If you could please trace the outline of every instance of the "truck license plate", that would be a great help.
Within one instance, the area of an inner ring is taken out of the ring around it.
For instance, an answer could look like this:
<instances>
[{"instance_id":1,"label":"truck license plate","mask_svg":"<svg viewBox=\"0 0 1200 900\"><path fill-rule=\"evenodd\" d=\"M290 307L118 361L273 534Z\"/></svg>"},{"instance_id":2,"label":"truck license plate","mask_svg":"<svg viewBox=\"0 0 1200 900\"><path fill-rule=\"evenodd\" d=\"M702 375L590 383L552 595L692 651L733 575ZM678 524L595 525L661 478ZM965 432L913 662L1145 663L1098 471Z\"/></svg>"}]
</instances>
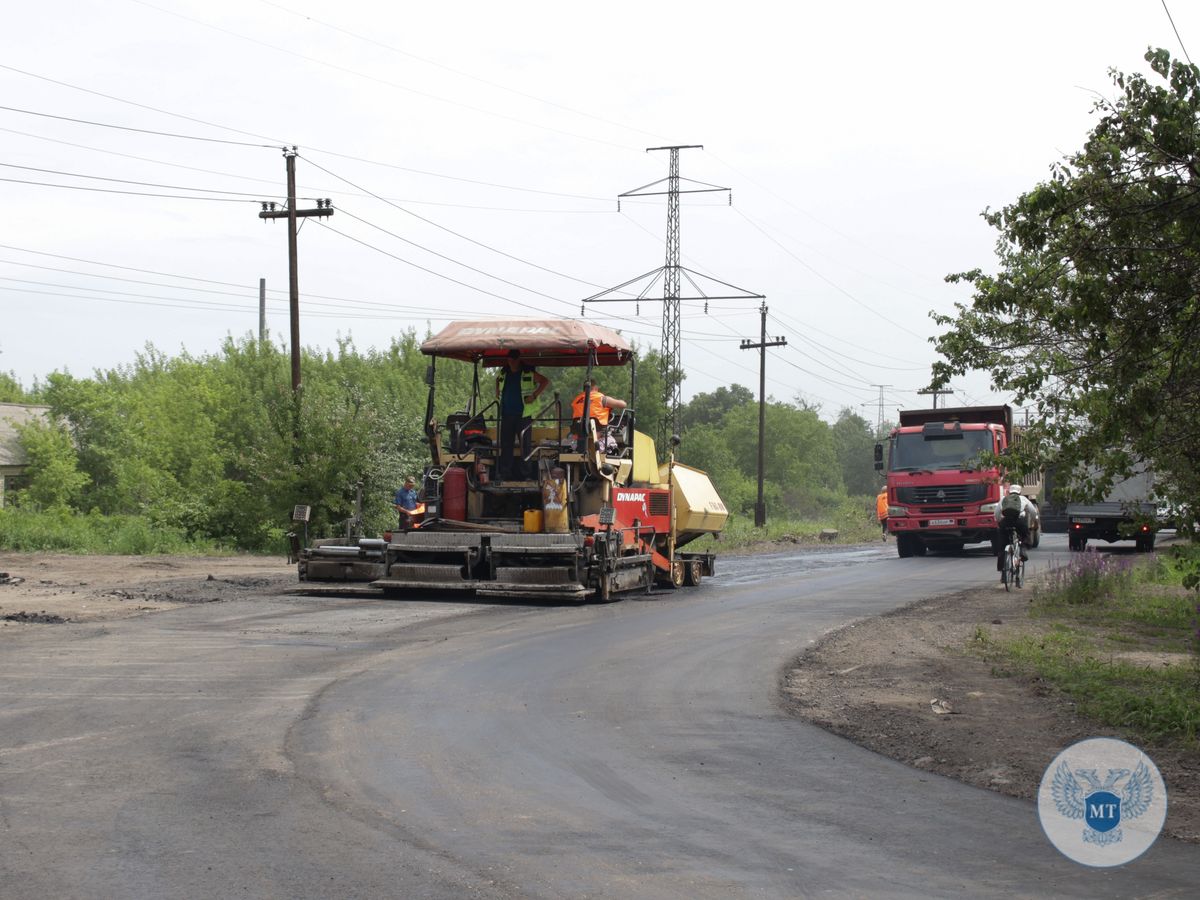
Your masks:
<instances>
[{"instance_id":1,"label":"truck license plate","mask_svg":"<svg viewBox=\"0 0 1200 900\"><path fill-rule=\"evenodd\" d=\"M932 526L949 526L955 524L955 520L951 518L943 518L931 520L929 524Z\"/></svg>"},{"instance_id":2,"label":"truck license plate","mask_svg":"<svg viewBox=\"0 0 1200 900\"><path fill-rule=\"evenodd\" d=\"M1081 523L1094 524L1096 521L1094 517L1076 517L1071 520L1074 522Z\"/></svg>"}]
</instances>

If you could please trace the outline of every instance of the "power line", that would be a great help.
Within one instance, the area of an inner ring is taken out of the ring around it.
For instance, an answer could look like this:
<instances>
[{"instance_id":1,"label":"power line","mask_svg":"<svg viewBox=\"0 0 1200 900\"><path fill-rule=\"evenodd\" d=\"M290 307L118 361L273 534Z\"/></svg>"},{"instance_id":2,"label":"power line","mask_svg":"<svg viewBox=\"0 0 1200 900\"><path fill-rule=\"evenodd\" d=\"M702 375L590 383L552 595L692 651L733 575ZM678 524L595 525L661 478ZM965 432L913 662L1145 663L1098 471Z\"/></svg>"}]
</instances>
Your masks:
<instances>
[{"instance_id":1,"label":"power line","mask_svg":"<svg viewBox=\"0 0 1200 900\"><path fill-rule=\"evenodd\" d=\"M390 206L429 225L470 243L497 254L556 276L593 287L599 286L565 273L556 271L508 253L485 243L469 237L409 210L319 165L306 157L306 161L321 171Z\"/></svg>"},{"instance_id":2,"label":"power line","mask_svg":"<svg viewBox=\"0 0 1200 900\"><path fill-rule=\"evenodd\" d=\"M863 386L870 386L869 384L853 385L831 379L807 369L781 356L780 361L808 375L833 386L840 387L852 391L856 391L861 390ZM862 403L862 397L856 396L855 399ZM797 350L799 352L798 348L792 348Z\"/></svg>"},{"instance_id":3,"label":"power line","mask_svg":"<svg viewBox=\"0 0 1200 900\"><path fill-rule=\"evenodd\" d=\"M318 220L318 224L323 228L339 235L344 238L376 252L424 272L465 288L533 311L545 315L555 315L549 311L465 282L389 252L383 249L339 230L323 222Z\"/></svg>"},{"instance_id":4,"label":"power line","mask_svg":"<svg viewBox=\"0 0 1200 900\"><path fill-rule=\"evenodd\" d=\"M1184 54L1187 59L1189 64L1193 64L1184 44L1165 0L1162 0L1162 5L1177 39Z\"/></svg>"},{"instance_id":5,"label":"power line","mask_svg":"<svg viewBox=\"0 0 1200 900\"><path fill-rule=\"evenodd\" d=\"M237 146L252 147L258 149L265 148L275 148L275 145L265 144L257 144L191 135L172 133L134 127L104 123L6 106L0 106L1 110L91 126L158 136ZM0 68L11 69L11 67L0 64Z\"/></svg>"},{"instance_id":6,"label":"power line","mask_svg":"<svg viewBox=\"0 0 1200 900\"><path fill-rule=\"evenodd\" d=\"M763 228L738 209L737 211L744 219L761 233L815 276L864 309L891 325L915 337L925 337L890 319L850 293L817 270L794 253L783 244L772 236Z\"/></svg>"},{"instance_id":7,"label":"power line","mask_svg":"<svg viewBox=\"0 0 1200 900\"><path fill-rule=\"evenodd\" d=\"M80 185L68 185L20 179L6 178L0 177L0 182L32 185L82 191L159 198L192 200L212 202L223 202L242 203L254 201L223 197L206 197L130 191L92 187Z\"/></svg>"},{"instance_id":8,"label":"power line","mask_svg":"<svg viewBox=\"0 0 1200 900\"><path fill-rule=\"evenodd\" d=\"M0 285L0 290L28 294L94 302L109 302L169 309L182 309L209 312L244 312L257 316L257 297L247 295L248 306L222 301L201 301L195 298L176 298L120 292L102 292L116 296L89 296ZM448 321L452 318L477 318L472 315L437 316L426 310L407 315L383 311L377 313L361 312L327 312L313 311L305 314L314 317L336 319L358 319L376 321L427 321ZM73 289L101 293L100 289L78 287ZM286 314L286 310L277 310L278 315Z\"/></svg>"},{"instance_id":9,"label":"power line","mask_svg":"<svg viewBox=\"0 0 1200 900\"><path fill-rule=\"evenodd\" d=\"M569 302L529 287L524 286L465 263L402 236L353 214L348 212L343 208L339 208L343 214L402 242L475 273L498 281L511 287L526 291L557 303L566 304L573 308L573 304Z\"/></svg>"},{"instance_id":10,"label":"power line","mask_svg":"<svg viewBox=\"0 0 1200 900\"><path fill-rule=\"evenodd\" d=\"M540 195L592 201L609 205L611 198L550 191L503 184L424 170L309 146L309 152L315 152L343 159L429 177L493 188ZM3 110L99 127L144 133L152 135L260 148L279 149L290 142L267 138L272 143L256 144L165 132L55 115L0 105ZM137 108L239 134L261 137L229 126L209 122L76 85L1 64L0 68Z\"/></svg>"},{"instance_id":11,"label":"power line","mask_svg":"<svg viewBox=\"0 0 1200 900\"><path fill-rule=\"evenodd\" d=\"M259 0L259 2L309 22L422 63L509 93L544 104L548 106L605 124L610 125L640 134L653 137L659 136L628 125L610 120L491 81L400 49L385 43L313 17L306 14L302 14L269 0Z\"/></svg>"},{"instance_id":12,"label":"power line","mask_svg":"<svg viewBox=\"0 0 1200 900\"><path fill-rule=\"evenodd\" d=\"M226 286L240 288L242 291L230 291L171 284L82 271L0 259L0 264L14 265L46 271L77 275L84 277L177 290L226 296L245 297L248 286L240 284L220 282ZM306 292L305 297L310 304L335 308L374 308L399 311L428 312L427 307L408 306L377 301L330 297ZM3 280L22 281L43 286L72 287L76 289L96 290L92 288L4 277ZM280 289L268 289L268 293L288 293ZM186 278L186 276L171 276L166 277Z\"/></svg>"},{"instance_id":13,"label":"power line","mask_svg":"<svg viewBox=\"0 0 1200 900\"><path fill-rule=\"evenodd\" d=\"M387 235L447 261L488 278L490 278L512 287L519 289L561 304L566 304L573 308L573 304L549 294L537 290L506 279L460 261L402 236L353 214L349 213L342 209L342 213L354 219ZM617 321L629 321L637 323L637 320L629 317L612 315L605 318ZM539 310L548 315L553 315L555 314L544 310ZM392 257L401 261L410 262L400 257ZM433 270L425 269L423 270L434 274ZM363 242L365 246L372 247L374 246ZM539 268L543 268L532 263L529 264ZM469 241L477 243L468 238L463 238ZM349 238L351 236L342 234Z\"/></svg>"},{"instance_id":14,"label":"power line","mask_svg":"<svg viewBox=\"0 0 1200 900\"><path fill-rule=\"evenodd\" d=\"M869 353L875 352L870 348L854 344L839 336L823 330L810 323L799 324L798 320L788 321L789 317L781 313L777 314L773 313L782 323L788 324L795 329L801 329L818 333L825 337L838 342L854 349ZM913 368L895 369L895 371L924 371L927 367L914 364ZM899 362L912 362L906 360L894 358L889 351L889 358Z\"/></svg>"},{"instance_id":15,"label":"power line","mask_svg":"<svg viewBox=\"0 0 1200 900\"><path fill-rule=\"evenodd\" d=\"M167 277L183 279L225 286L242 286L232 282L228 282L194 276L188 276L116 264L42 251L33 250L8 244L0 244L0 249L4 249L52 258L122 270Z\"/></svg>"},{"instance_id":16,"label":"power line","mask_svg":"<svg viewBox=\"0 0 1200 900\"><path fill-rule=\"evenodd\" d=\"M845 240L864 248L879 258L899 268L903 268L918 275L924 275L903 264L880 254L876 249L842 232L833 226L798 206L755 179L745 174L710 151L706 151L713 159L733 172L800 214L808 218Z\"/></svg>"},{"instance_id":17,"label":"power line","mask_svg":"<svg viewBox=\"0 0 1200 900\"><path fill-rule=\"evenodd\" d=\"M271 50L371 82L395 89L416 96L468 110L472 112L533 128L627 151L633 150L629 146L583 135L510 116L491 110L452 100L358 71L345 66L323 60L233 31L171 10L164 9L144 0L131 0L139 5Z\"/></svg>"},{"instance_id":18,"label":"power line","mask_svg":"<svg viewBox=\"0 0 1200 900\"><path fill-rule=\"evenodd\" d=\"M106 149L8 128L0 127L0 132L7 133L68 147L130 160L262 184L276 185L274 180L209 169ZM554 208L502 207L426 200L386 198L392 202L400 202L421 206L515 213L582 215L611 215L610 210ZM372 196L365 193L326 188L305 187L304 191L323 196L329 195L360 198Z\"/></svg>"},{"instance_id":19,"label":"power line","mask_svg":"<svg viewBox=\"0 0 1200 900\"><path fill-rule=\"evenodd\" d=\"M29 249L12 245L0 244L0 248L33 255L138 273L220 286L248 289L243 284L123 265ZM305 298L311 305L314 300L333 301L316 304L342 310L347 303L357 307L378 308L382 310L411 311L422 313L413 318L430 318L428 309L365 300L305 292ZM203 289L181 285L176 286L106 275L5 260L0 260L1 263L39 269L77 274L87 277L108 279L168 288L174 290L187 290L197 292L210 292ZM455 318L474 318L477 314L455 313ZM626 328L632 334L652 336L649 332L637 332ZM281 294L287 292L272 288L268 293ZM619 317L601 316L604 320L614 320ZM96 290L92 288L74 288L78 290ZM386 318L386 316L371 316L368 318ZM498 295L492 295L502 299L508 299ZM381 250L386 255L393 256Z\"/></svg>"},{"instance_id":20,"label":"power line","mask_svg":"<svg viewBox=\"0 0 1200 900\"><path fill-rule=\"evenodd\" d=\"M40 168L0 162L0 167L57 175L65 177L81 178L106 182L172 190L184 190L202 193L210 193L252 198L256 200L261 200L263 193L255 193L231 191L156 183L91 175L65 171Z\"/></svg>"},{"instance_id":21,"label":"power line","mask_svg":"<svg viewBox=\"0 0 1200 900\"><path fill-rule=\"evenodd\" d=\"M861 365L884 370L905 372L926 371L928 367L915 367L911 368L888 366L855 358L827 347L806 336L799 334L797 336L808 343L833 355L838 358ZM781 318L772 313L770 317L780 325L785 325Z\"/></svg>"},{"instance_id":22,"label":"power line","mask_svg":"<svg viewBox=\"0 0 1200 900\"><path fill-rule=\"evenodd\" d=\"M307 162L322 171L398 210L448 234L489 251L553 275L593 287L597 285L513 255L442 225L432 220L406 209L358 184L313 162L305 156ZM476 273L558 303L568 303L563 300L492 274L447 256L351 214L347 214L361 222L388 235ZM608 318L620 321L637 321L623 316L609 316ZM399 257L394 258L407 262Z\"/></svg>"}]
</instances>

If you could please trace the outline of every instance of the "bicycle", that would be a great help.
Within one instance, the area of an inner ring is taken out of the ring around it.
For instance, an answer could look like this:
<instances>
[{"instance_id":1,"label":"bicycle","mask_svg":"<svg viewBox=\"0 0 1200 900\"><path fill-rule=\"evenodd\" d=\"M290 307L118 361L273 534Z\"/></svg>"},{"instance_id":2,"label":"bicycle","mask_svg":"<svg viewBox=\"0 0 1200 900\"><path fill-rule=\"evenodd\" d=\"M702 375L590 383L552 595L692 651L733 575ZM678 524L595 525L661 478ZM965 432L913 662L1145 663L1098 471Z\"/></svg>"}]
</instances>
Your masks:
<instances>
[{"instance_id":1,"label":"bicycle","mask_svg":"<svg viewBox=\"0 0 1200 900\"><path fill-rule=\"evenodd\" d=\"M1021 556L1021 550L1019 536L1015 528L1009 528L1008 533L1008 541L1003 552L1001 579L1007 591L1011 590L1013 586L1019 588L1023 587L1025 563Z\"/></svg>"}]
</instances>

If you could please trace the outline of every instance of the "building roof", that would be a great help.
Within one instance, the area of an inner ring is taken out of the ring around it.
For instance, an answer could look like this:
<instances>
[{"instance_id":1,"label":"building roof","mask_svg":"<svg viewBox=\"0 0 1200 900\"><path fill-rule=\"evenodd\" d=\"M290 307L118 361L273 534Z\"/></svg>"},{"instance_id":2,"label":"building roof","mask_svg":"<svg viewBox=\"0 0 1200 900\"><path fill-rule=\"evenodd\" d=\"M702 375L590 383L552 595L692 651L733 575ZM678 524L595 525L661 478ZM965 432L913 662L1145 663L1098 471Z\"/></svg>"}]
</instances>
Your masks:
<instances>
[{"instance_id":1,"label":"building roof","mask_svg":"<svg viewBox=\"0 0 1200 900\"><path fill-rule=\"evenodd\" d=\"M36 419L45 419L49 410L47 406L39 406L20 404L0 403L0 466L19 467L28 464L24 452L19 442L15 426L27 423Z\"/></svg>"}]
</instances>

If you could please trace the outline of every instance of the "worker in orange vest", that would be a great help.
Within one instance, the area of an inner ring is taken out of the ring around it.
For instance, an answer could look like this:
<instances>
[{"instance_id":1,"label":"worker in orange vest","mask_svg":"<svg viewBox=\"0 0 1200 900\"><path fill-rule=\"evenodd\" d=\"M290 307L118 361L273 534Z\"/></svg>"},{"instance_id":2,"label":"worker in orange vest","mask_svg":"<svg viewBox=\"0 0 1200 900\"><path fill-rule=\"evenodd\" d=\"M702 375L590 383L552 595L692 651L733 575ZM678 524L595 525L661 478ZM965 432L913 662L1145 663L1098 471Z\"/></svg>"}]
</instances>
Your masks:
<instances>
[{"instance_id":1,"label":"worker in orange vest","mask_svg":"<svg viewBox=\"0 0 1200 900\"><path fill-rule=\"evenodd\" d=\"M886 540L887 534L888 500L886 488L877 495L876 504L876 508L877 516L881 526L883 534L883 539Z\"/></svg>"},{"instance_id":2,"label":"worker in orange vest","mask_svg":"<svg viewBox=\"0 0 1200 900\"><path fill-rule=\"evenodd\" d=\"M585 401L590 391L589 408L589 417L597 422L599 437L601 446L607 449L607 436L603 430L609 423L612 410L624 410L627 405L624 400L606 395L599 391L595 378L590 377L583 383L583 390L572 400L572 416L575 424L578 428L578 433L582 435L586 433L583 426L584 406Z\"/></svg>"}]
</instances>

